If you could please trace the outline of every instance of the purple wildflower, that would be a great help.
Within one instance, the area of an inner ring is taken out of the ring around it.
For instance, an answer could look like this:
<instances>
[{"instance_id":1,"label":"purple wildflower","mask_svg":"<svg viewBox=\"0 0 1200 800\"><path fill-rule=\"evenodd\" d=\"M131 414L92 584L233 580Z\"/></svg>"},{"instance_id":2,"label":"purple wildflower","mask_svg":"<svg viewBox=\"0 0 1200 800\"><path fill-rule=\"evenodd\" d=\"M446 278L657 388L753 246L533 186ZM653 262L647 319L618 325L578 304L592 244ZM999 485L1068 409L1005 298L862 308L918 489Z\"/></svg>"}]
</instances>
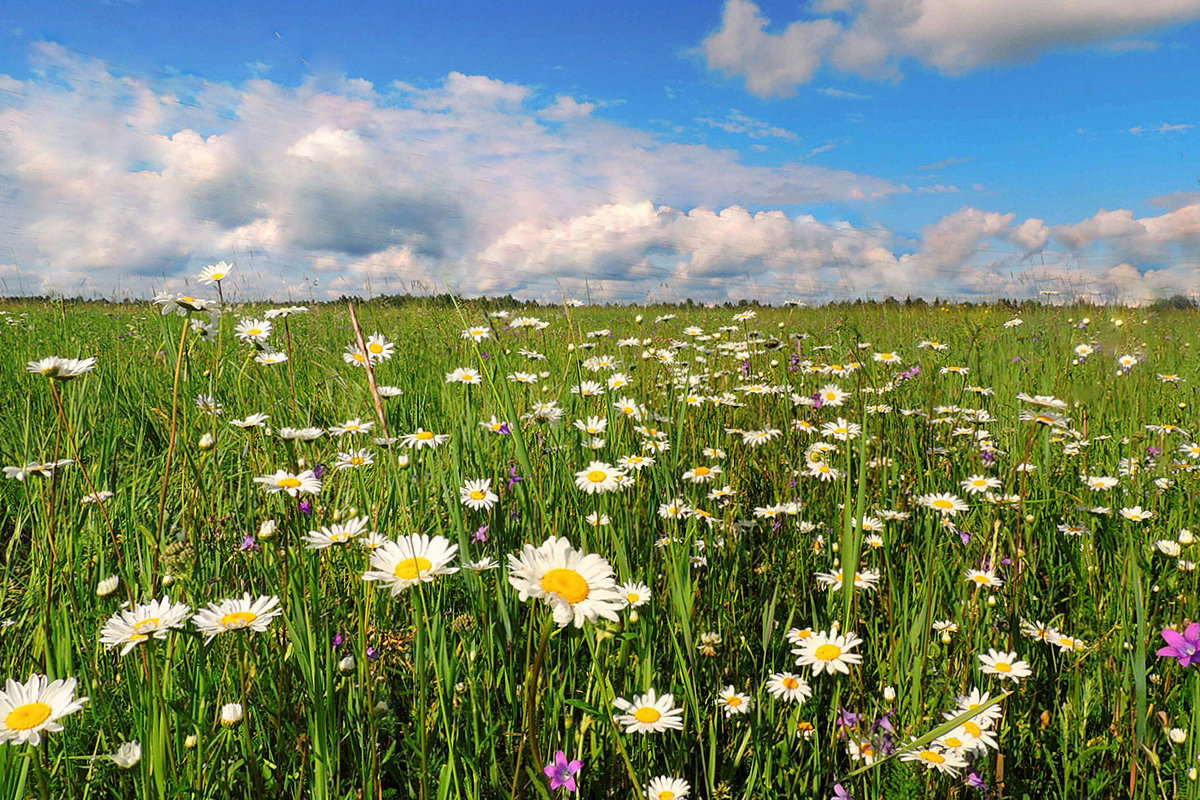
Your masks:
<instances>
[{"instance_id":1,"label":"purple wildflower","mask_svg":"<svg viewBox=\"0 0 1200 800\"><path fill-rule=\"evenodd\" d=\"M988 787L986 782L977 771L971 770L968 775L966 782L969 787L982 790L986 797L988 794Z\"/></svg>"},{"instance_id":2,"label":"purple wildflower","mask_svg":"<svg viewBox=\"0 0 1200 800\"><path fill-rule=\"evenodd\" d=\"M577 784L574 776L581 771L584 765L581 760L568 760L564 751L558 750L555 755L554 763L545 766L544 771L550 782L551 790L563 788L571 792L577 791Z\"/></svg>"},{"instance_id":3,"label":"purple wildflower","mask_svg":"<svg viewBox=\"0 0 1200 800\"><path fill-rule=\"evenodd\" d=\"M833 789L833 795L831 796L831 800L854 800L849 790L840 783L836 783Z\"/></svg>"},{"instance_id":4,"label":"purple wildflower","mask_svg":"<svg viewBox=\"0 0 1200 800\"><path fill-rule=\"evenodd\" d=\"M511 490L517 483L521 482L525 479L517 474L516 465L510 468L509 475L508 490Z\"/></svg>"},{"instance_id":5,"label":"purple wildflower","mask_svg":"<svg viewBox=\"0 0 1200 800\"><path fill-rule=\"evenodd\" d=\"M316 479L321 480L325 475L327 471L326 465L322 463L318 463L313 469L313 474Z\"/></svg>"},{"instance_id":6,"label":"purple wildflower","mask_svg":"<svg viewBox=\"0 0 1200 800\"><path fill-rule=\"evenodd\" d=\"M260 552L262 548L257 542L253 535L246 535L239 546L239 551L245 552L247 551Z\"/></svg>"},{"instance_id":7,"label":"purple wildflower","mask_svg":"<svg viewBox=\"0 0 1200 800\"><path fill-rule=\"evenodd\" d=\"M310 499L305 498L299 502L299 508L300 512L308 516L311 516L313 512L313 505Z\"/></svg>"},{"instance_id":8,"label":"purple wildflower","mask_svg":"<svg viewBox=\"0 0 1200 800\"><path fill-rule=\"evenodd\" d=\"M340 631L336 631L332 643L333 649L339 649L346 643L347 639Z\"/></svg>"},{"instance_id":9,"label":"purple wildflower","mask_svg":"<svg viewBox=\"0 0 1200 800\"><path fill-rule=\"evenodd\" d=\"M377 661L380 657L380 653L376 647L372 646L368 646L366 649L366 657L371 661Z\"/></svg>"},{"instance_id":10,"label":"purple wildflower","mask_svg":"<svg viewBox=\"0 0 1200 800\"><path fill-rule=\"evenodd\" d=\"M1162 630L1161 635L1168 645L1158 650L1156 654L1160 657L1177 658L1181 667L1188 667L1200 663L1200 623L1193 622L1187 628L1183 634L1168 628Z\"/></svg>"},{"instance_id":11,"label":"purple wildflower","mask_svg":"<svg viewBox=\"0 0 1200 800\"><path fill-rule=\"evenodd\" d=\"M994 452L990 450L983 450L980 454L981 459L984 463L991 464L995 462L997 458Z\"/></svg>"},{"instance_id":12,"label":"purple wildflower","mask_svg":"<svg viewBox=\"0 0 1200 800\"><path fill-rule=\"evenodd\" d=\"M502 422L497 431L500 435L511 436L512 432L508 422Z\"/></svg>"},{"instance_id":13,"label":"purple wildflower","mask_svg":"<svg viewBox=\"0 0 1200 800\"><path fill-rule=\"evenodd\" d=\"M813 402L813 408L818 409L822 407L823 403L820 391L814 393L811 398Z\"/></svg>"},{"instance_id":14,"label":"purple wildflower","mask_svg":"<svg viewBox=\"0 0 1200 800\"><path fill-rule=\"evenodd\" d=\"M472 536L472 542L486 542L488 539L487 533L489 529L489 525L483 525L475 531Z\"/></svg>"}]
</instances>

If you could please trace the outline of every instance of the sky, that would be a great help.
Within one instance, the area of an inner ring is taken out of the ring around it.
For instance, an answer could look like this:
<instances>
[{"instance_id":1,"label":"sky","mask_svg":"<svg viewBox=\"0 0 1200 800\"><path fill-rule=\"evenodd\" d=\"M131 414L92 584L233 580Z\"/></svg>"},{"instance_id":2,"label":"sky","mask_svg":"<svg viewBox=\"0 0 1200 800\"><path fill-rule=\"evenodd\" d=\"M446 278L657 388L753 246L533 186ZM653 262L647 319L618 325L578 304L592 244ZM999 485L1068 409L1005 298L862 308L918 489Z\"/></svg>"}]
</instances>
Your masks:
<instances>
[{"instance_id":1,"label":"sky","mask_svg":"<svg viewBox=\"0 0 1200 800\"><path fill-rule=\"evenodd\" d=\"M322 300L341 296L439 292L595 302L835 300L914 296L980 300L1039 297L1137 304L1178 293L1200 295L1200 0L889 0L581 2L242 2L7 0L0 8L0 293L145 298L159 291L196 291L199 269L222 260L235 265L224 292L235 299Z\"/></svg>"}]
</instances>

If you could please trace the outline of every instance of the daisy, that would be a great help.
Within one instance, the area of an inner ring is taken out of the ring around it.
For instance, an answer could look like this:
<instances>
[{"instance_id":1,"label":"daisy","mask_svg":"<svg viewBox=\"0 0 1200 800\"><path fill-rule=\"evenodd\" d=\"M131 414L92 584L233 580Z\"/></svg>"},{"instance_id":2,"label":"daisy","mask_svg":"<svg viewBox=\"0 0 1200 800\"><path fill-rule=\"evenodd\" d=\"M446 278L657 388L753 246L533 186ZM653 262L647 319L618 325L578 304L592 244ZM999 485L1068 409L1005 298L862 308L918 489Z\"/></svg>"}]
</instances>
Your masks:
<instances>
[{"instance_id":1,"label":"daisy","mask_svg":"<svg viewBox=\"0 0 1200 800\"><path fill-rule=\"evenodd\" d=\"M92 371L95 367L96 361L95 357L84 359L69 359L57 357L49 357L36 361L27 362L27 371L57 380L64 381L73 379Z\"/></svg>"},{"instance_id":2,"label":"daisy","mask_svg":"<svg viewBox=\"0 0 1200 800\"><path fill-rule=\"evenodd\" d=\"M228 277L232 270L232 266L226 262L222 261L215 264L206 266L200 271L196 277L198 281L210 286Z\"/></svg>"},{"instance_id":3,"label":"daisy","mask_svg":"<svg viewBox=\"0 0 1200 800\"><path fill-rule=\"evenodd\" d=\"M691 787L689 783L683 779L667 776L659 776L652 779L648 784L646 793L648 800L684 800L688 797Z\"/></svg>"},{"instance_id":4,"label":"daisy","mask_svg":"<svg viewBox=\"0 0 1200 800\"><path fill-rule=\"evenodd\" d=\"M278 596L260 596L252 600L250 593L245 593L242 599L227 599L217 603L211 603L205 608L197 612L191 621L202 633L207 635L206 644L210 643L219 634L248 628L256 632L266 632L274 618L282 613Z\"/></svg>"},{"instance_id":5,"label":"daisy","mask_svg":"<svg viewBox=\"0 0 1200 800\"><path fill-rule=\"evenodd\" d=\"M173 603L169 596L146 604L140 604L131 609L122 610L110 617L101 630L100 640L108 650L118 644L123 645L120 655L124 656L136 647L136 645L152 637L161 640L165 639L169 631L183 626L191 613L190 607L183 603Z\"/></svg>"},{"instance_id":6,"label":"daisy","mask_svg":"<svg viewBox=\"0 0 1200 800\"><path fill-rule=\"evenodd\" d=\"M825 384L818 391L819 398L823 406L827 405L833 407L842 406L848 394L835 384Z\"/></svg>"},{"instance_id":7,"label":"daisy","mask_svg":"<svg viewBox=\"0 0 1200 800\"><path fill-rule=\"evenodd\" d=\"M486 326L472 326L462 331L462 338L472 340L477 343L481 343L485 339L490 337L491 333L490 328Z\"/></svg>"},{"instance_id":8,"label":"daisy","mask_svg":"<svg viewBox=\"0 0 1200 800\"><path fill-rule=\"evenodd\" d=\"M840 475L840 471L826 463L822 461L811 461L807 463L806 474L819 479L824 482L836 480Z\"/></svg>"},{"instance_id":9,"label":"daisy","mask_svg":"<svg viewBox=\"0 0 1200 800\"><path fill-rule=\"evenodd\" d=\"M659 697L653 687L643 695L635 695L631 702L620 697L614 698L614 705L623 713L615 716L616 721L625 726L625 733L659 733L669 729L683 730L682 709L674 707L674 696L668 692Z\"/></svg>"},{"instance_id":10,"label":"daisy","mask_svg":"<svg viewBox=\"0 0 1200 800\"><path fill-rule=\"evenodd\" d=\"M607 420L599 417L591 416L584 420L576 420L573 424L575 428L589 435L594 436L605 432L607 428Z\"/></svg>"},{"instance_id":11,"label":"daisy","mask_svg":"<svg viewBox=\"0 0 1200 800\"><path fill-rule=\"evenodd\" d=\"M186 316L193 312L206 310L212 306L210 302L199 298L195 298L187 295L164 292L156 295L153 302L162 306L162 313L166 315L174 312L180 316Z\"/></svg>"},{"instance_id":12,"label":"daisy","mask_svg":"<svg viewBox=\"0 0 1200 800\"><path fill-rule=\"evenodd\" d=\"M1139 506L1135 506L1120 509L1119 515L1131 521L1138 522L1144 521L1153 517L1155 512L1148 510L1144 510Z\"/></svg>"},{"instance_id":13,"label":"daisy","mask_svg":"<svg viewBox=\"0 0 1200 800\"><path fill-rule=\"evenodd\" d=\"M948 493L934 493L918 496L917 502L936 511L945 516L956 516L959 512L968 510L968 505L955 495Z\"/></svg>"},{"instance_id":14,"label":"daisy","mask_svg":"<svg viewBox=\"0 0 1200 800\"><path fill-rule=\"evenodd\" d=\"M960 485L965 492L969 494L979 494L1001 487L1001 482L999 478L976 474L969 477L960 482Z\"/></svg>"},{"instance_id":15,"label":"daisy","mask_svg":"<svg viewBox=\"0 0 1200 800\"><path fill-rule=\"evenodd\" d=\"M757 447L769 442L783 433L777 429L766 429L764 430L757 430L745 431L741 433L743 443L751 447Z\"/></svg>"},{"instance_id":16,"label":"daisy","mask_svg":"<svg viewBox=\"0 0 1200 800\"><path fill-rule=\"evenodd\" d=\"M269 476L255 477L253 481L264 485L269 493L287 492L291 497L296 497L303 493L316 494L322 490L322 481L316 478L312 470L305 470L298 474L294 474L284 470L280 470Z\"/></svg>"},{"instance_id":17,"label":"daisy","mask_svg":"<svg viewBox=\"0 0 1200 800\"><path fill-rule=\"evenodd\" d=\"M584 518L589 524L597 527L610 525L611 520L609 515L596 512L591 512Z\"/></svg>"},{"instance_id":18,"label":"daisy","mask_svg":"<svg viewBox=\"0 0 1200 800\"><path fill-rule=\"evenodd\" d=\"M323 527L318 531L310 531L303 537L308 549L318 550L326 549L338 544L347 544L352 540L364 533L369 521L362 517L354 517L343 523L335 523L329 526Z\"/></svg>"},{"instance_id":19,"label":"daisy","mask_svg":"<svg viewBox=\"0 0 1200 800\"><path fill-rule=\"evenodd\" d=\"M987 692L981 692L977 689L972 689L969 694L958 697L955 710L944 715L948 720L967 712L977 712L971 720L986 729L992 727L1001 717L1002 711L998 705L993 705L983 708L991 699Z\"/></svg>"},{"instance_id":20,"label":"daisy","mask_svg":"<svg viewBox=\"0 0 1200 800\"><path fill-rule=\"evenodd\" d=\"M982 587L999 588L1003 586L1004 581L1000 578L991 570L980 570L968 569L966 575L966 582Z\"/></svg>"},{"instance_id":21,"label":"daisy","mask_svg":"<svg viewBox=\"0 0 1200 800\"><path fill-rule=\"evenodd\" d=\"M348 364L352 366L365 368L368 362L368 356L361 351L356 344L349 344L342 356L344 361Z\"/></svg>"},{"instance_id":22,"label":"daisy","mask_svg":"<svg viewBox=\"0 0 1200 800\"><path fill-rule=\"evenodd\" d=\"M808 683L802 678L790 672L772 673L767 683L767 688L771 695L781 700L792 702L803 703L812 696L812 690Z\"/></svg>"},{"instance_id":23,"label":"daisy","mask_svg":"<svg viewBox=\"0 0 1200 800\"><path fill-rule=\"evenodd\" d=\"M266 320L254 319L241 319L235 329L235 337L246 343L257 344L265 342L269 337L272 331L272 323Z\"/></svg>"},{"instance_id":24,"label":"daisy","mask_svg":"<svg viewBox=\"0 0 1200 800\"><path fill-rule=\"evenodd\" d=\"M287 361L289 356L285 353L266 351L255 356L255 361L260 364L265 365L270 365L282 363Z\"/></svg>"},{"instance_id":25,"label":"daisy","mask_svg":"<svg viewBox=\"0 0 1200 800\"><path fill-rule=\"evenodd\" d=\"M980 670L986 674L994 675L1006 680L1017 682L1021 679L1031 675L1032 671L1027 662L1018 660L1016 652L1001 652L990 648L988 654L982 654L978 656L983 665Z\"/></svg>"},{"instance_id":26,"label":"daisy","mask_svg":"<svg viewBox=\"0 0 1200 800\"><path fill-rule=\"evenodd\" d=\"M619 488L619 479L624 477L624 473L605 462L591 461L587 468L576 473L575 484L582 491L589 494L612 492Z\"/></svg>"},{"instance_id":27,"label":"daisy","mask_svg":"<svg viewBox=\"0 0 1200 800\"><path fill-rule=\"evenodd\" d=\"M353 418L337 426L331 426L329 429L330 434L337 436L342 436L347 434L364 433L370 432L374 425L374 422L364 422L359 418Z\"/></svg>"},{"instance_id":28,"label":"daisy","mask_svg":"<svg viewBox=\"0 0 1200 800\"><path fill-rule=\"evenodd\" d=\"M718 475L722 473L721 467L717 465L709 466L699 465L685 472L682 476L683 480L693 483L706 483L710 482Z\"/></svg>"},{"instance_id":29,"label":"daisy","mask_svg":"<svg viewBox=\"0 0 1200 800\"><path fill-rule=\"evenodd\" d=\"M631 581L619 585L617 588L618 593L623 597L628 607L634 608L645 604L651 599L651 591L649 587L639 582Z\"/></svg>"},{"instance_id":30,"label":"daisy","mask_svg":"<svg viewBox=\"0 0 1200 800\"><path fill-rule=\"evenodd\" d=\"M29 744L36 746L40 744L42 732L55 732L63 729L60 719L83 708L89 697L75 698L74 693L77 682L75 678L61 679L49 682L45 675L34 674L24 685L10 678L0 693L0 743Z\"/></svg>"},{"instance_id":31,"label":"daisy","mask_svg":"<svg viewBox=\"0 0 1200 800\"><path fill-rule=\"evenodd\" d=\"M445 375L445 383L460 383L470 385L477 385L482 383L482 379L479 372L470 368L466 368L460 367Z\"/></svg>"},{"instance_id":32,"label":"daisy","mask_svg":"<svg viewBox=\"0 0 1200 800\"><path fill-rule=\"evenodd\" d=\"M401 445L407 448L420 450L426 447L431 449L435 449L449 440L450 434L435 434L422 428L418 428L416 432L403 436L401 440Z\"/></svg>"},{"instance_id":33,"label":"daisy","mask_svg":"<svg viewBox=\"0 0 1200 800\"><path fill-rule=\"evenodd\" d=\"M384 362L388 360L393 356L395 345L387 339L384 335L377 333L373 333L368 339L366 343L366 350L369 358L372 364Z\"/></svg>"},{"instance_id":34,"label":"daisy","mask_svg":"<svg viewBox=\"0 0 1200 800\"><path fill-rule=\"evenodd\" d=\"M576 627L582 627L584 620L594 621L599 617L619 622L619 611L624 602L615 584L612 567L603 557L574 549L566 538L550 536L539 548L527 543L520 554L509 555L509 583L517 590L521 600L540 599L550 605L555 622L562 628L572 621Z\"/></svg>"},{"instance_id":35,"label":"daisy","mask_svg":"<svg viewBox=\"0 0 1200 800\"><path fill-rule=\"evenodd\" d=\"M280 438L285 440L308 441L314 441L324 435L324 430L318 427L294 428L285 426L279 429L277 434Z\"/></svg>"},{"instance_id":36,"label":"daisy","mask_svg":"<svg viewBox=\"0 0 1200 800\"><path fill-rule=\"evenodd\" d=\"M829 436L841 441L847 441L855 439L861 434L861 426L850 422L844 418L838 417L836 421L827 423L822 427L820 432L822 436Z\"/></svg>"},{"instance_id":37,"label":"daisy","mask_svg":"<svg viewBox=\"0 0 1200 800\"><path fill-rule=\"evenodd\" d=\"M732 685L728 685L721 692L715 704L724 711L726 718L736 715L748 713L751 708L751 700L749 696L737 691Z\"/></svg>"},{"instance_id":38,"label":"daisy","mask_svg":"<svg viewBox=\"0 0 1200 800\"><path fill-rule=\"evenodd\" d=\"M1118 485L1119 480L1115 477L1103 476L1082 476L1085 484L1091 491L1106 491Z\"/></svg>"},{"instance_id":39,"label":"daisy","mask_svg":"<svg viewBox=\"0 0 1200 800\"><path fill-rule=\"evenodd\" d=\"M955 776L959 771L967 766L967 762L960 756L935 744L931 744L921 749L914 749L904 752L901 756L902 761L923 763L928 769L934 769L945 774ZM1008 322L1005 327L1009 327Z\"/></svg>"},{"instance_id":40,"label":"daisy","mask_svg":"<svg viewBox=\"0 0 1200 800\"><path fill-rule=\"evenodd\" d=\"M374 568L364 573L363 580L382 581L391 588L392 595L397 596L405 589L420 583L430 583L439 576L452 574L458 571L458 567L447 566L457 552L459 546L450 544L446 538L439 535L431 538L426 534L402 536L396 541L388 541L370 555L370 566Z\"/></svg>"},{"instance_id":41,"label":"daisy","mask_svg":"<svg viewBox=\"0 0 1200 800\"><path fill-rule=\"evenodd\" d=\"M827 672L831 674L836 671L849 675L849 664L859 664L862 660L862 655L850 651L863 641L852 633L843 636L835 633L820 632L802 641L792 652L798 656L796 663L801 666L811 666L815 675Z\"/></svg>"},{"instance_id":42,"label":"daisy","mask_svg":"<svg viewBox=\"0 0 1200 800\"><path fill-rule=\"evenodd\" d=\"M130 769L138 764L142 757L142 748L139 742L135 740L130 742L123 743L116 752L108 757L114 764L123 769Z\"/></svg>"},{"instance_id":43,"label":"daisy","mask_svg":"<svg viewBox=\"0 0 1200 800\"><path fill-rule=\"evenodd\" d=\"M623 456L618 459L618 466L625 470L630 470L639 471L656 463L656 459L651 456L644 456L637 453L632 455Z\"/></svg>"},{"instance_id":44,"label":"daisy","mask_svg":"<svg viewBox=\"0 0 1200 800\"><path fill-rule=\"evenodd\" d=\"M363 466L368 466L374 464L374 456L370 451L363 449L344 452L338 452L335 467L339 470L345 470Z\"/></svg>"},{"instance_id":45,"label":"daisy","mask_svg":"<svg viewBox=\"0 0 1200 800\"><path fill-rule=\"evenodd\" d=\"M490 490L491 479L467 480L460 489L460 500L462 504L473 510L489 511L499 499L497 495Z\"/></svg>"}]
</instances>

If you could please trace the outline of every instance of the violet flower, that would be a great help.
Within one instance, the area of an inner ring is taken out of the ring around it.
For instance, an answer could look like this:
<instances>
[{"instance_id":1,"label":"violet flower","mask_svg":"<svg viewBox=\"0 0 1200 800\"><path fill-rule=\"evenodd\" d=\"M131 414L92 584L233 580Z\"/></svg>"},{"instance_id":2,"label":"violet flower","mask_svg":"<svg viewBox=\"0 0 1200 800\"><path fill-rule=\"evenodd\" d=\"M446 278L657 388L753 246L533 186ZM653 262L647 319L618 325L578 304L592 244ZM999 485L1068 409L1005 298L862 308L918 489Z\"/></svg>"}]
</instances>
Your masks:
<instances>
[{"instance_id":1,"label":"violet flower","mask_svg":"<svg viewBox=\"0 0 1200 800\"><path fill-rule=\"evenodd\" d=\"M1161 635L1169 645L1158 650L1156 654L1160 657L1177 658L1181 667L1189 667L1200 663L1200 623L1193 622L1187 628L1183 634L1168 628L1162 630Z\"/></svg>"},{"instance_id":2,"label":"violet flower","mask_svg":"<svg viewBox=\"0 0 1200 800\"><path fill-rule=\"evenodd\" d=\"M299 509L304 515L311 516L313 512L313 505L310 499L305 498L299 502Z\"/></svg>"},{"instance_id":3,"label":"violet flower","mask_svg":"<svg viewBox=\"0 0 1200 800\"><path fill-rule=\"evenodd\" d=\"M248 551L260 552L262 548L257 542L253 535L246 535L239 546L238 550L243 552Z\"/></svg>"},{"instance_id":4,"label":"violet flower","mask_svg":"<svg viewBox=\"0 0 1200 800\"><path fill-rule=\"evenodd\" d=\"M483 525L475 531L472 536L472 542L486 542L488 538L487 534L489 529L489 525Z\"/></svg>"},{"instance_id":5,"label":"violet flower","mask_svg":"<svg viewBox=\"0 0 1200 800\"><path fill-rule=\"evenodd\" d=\"M518 475L516 467L514 466L510 468L509 475L509 479L507 489L510 490L518 483L524 481L523 477Z\"/></svg>"},{"instance_id":6,"label":"violet flower","mask_svg":"<svg viewBox=\"0 0 1200 800\"><path fill-rule=\"evenodd\" d=\"M550 790L563 788L571 792L577 791L577 784L574 776L581 771L584 765L581 760L574 760L568 761L565 752L559 749L555 755L554 763L545 766L544 771L550 782Z\"/></svg>"}]
</instances>

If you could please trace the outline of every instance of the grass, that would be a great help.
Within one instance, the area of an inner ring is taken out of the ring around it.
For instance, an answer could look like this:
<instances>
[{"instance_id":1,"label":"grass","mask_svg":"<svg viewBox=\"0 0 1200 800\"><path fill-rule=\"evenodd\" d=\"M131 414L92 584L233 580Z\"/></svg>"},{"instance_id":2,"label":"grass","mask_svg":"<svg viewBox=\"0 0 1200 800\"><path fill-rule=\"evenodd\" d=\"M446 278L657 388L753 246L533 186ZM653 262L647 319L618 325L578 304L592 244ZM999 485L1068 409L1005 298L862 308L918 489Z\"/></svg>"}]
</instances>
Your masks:
<instances>
[{"instance_id":1,"label":"grass","mask_svg":"<svg viewBox=\"0 0 1200 800\"><path fill-rule=\"evenodd\" d=\"M206 338L154 306L3 303L0 447L5 465L73 460L48 475L0 481L0 678L75 678L88 703L38 744L0 744L0 797L189 798L555 797L543 769L560 749L585 765L577 776L579 797L641 796L659 775L686 779L695 798L832 797L837 785L857 798L983 795L1013 797L1195 797L1200 677L1156 653L1162 628L1197 619L1196 548L1182 531L1196 526L1194 460L1178 451L1194 432L1196 321L1188 312L1029 306L1019 311L992 307L758 309L756 318L733 320L739 309L539 308L488 321L489 304L362 303L356 310L363 334L384 333L396 352L372 367L377 384L404 390L380 403L393 438L424 429L450 438L438 449L373 445L382 430L367 372L342 360L357 339L347 307L332 304L274 322L269 349L292 353L289 362L263 366L233 328L267 307L231 307ZM508 556L555 535L606 560L618 580L645 583L650 601L577 627L556 625L545 602L522 602L508 579ZM457 571L397 592L362 578L370 556L356 543L312 551L303 536L359 515L385 537L440 536L459 548L450 566L492 557L500 569ZM121 653L100 643L100 631L121 606L169 597L195 610L242 595L279 597L280 614L262 631L232 631L207 639L192 622ZM897 750L941 752L960 697L976 688L998 701L993 746L972 752L956 776L900 760ZM789 629L831 632L834 625L863 639L848 673L818 674L796 663ZM682 714L683 731L627 733L613 701L669 691ZM587 494L576 488L576 472L638 452L656 459L621 492ZM268 413L270 429L375 422L371 432L297 442L228 421ZM318 495L269 494L254 478L326 466ZM26 362L50 356L98 358L95 370L68 382L27 373ZM1064 399L1064 426L1021 420L1018 392ZM630 385L592 398L571 389L610 376L584 363L611 354ZM1031 676L1005 682L980 670L989 648L1018 655ZM768 676L787 670L809 682L813 696L800 704L771 697ZM838 570L877 573L874 589L828 590L815 577ZM485 477L500 500L486 513L462 505L459 487ZM944 518L917 499L946 491L967 500L968 511ZM959 483L973 474L999 478L1002 503L967 494ZM806 474L815 441L831 443L822 460L839 473L829 482ZM795 428L841 420L862 428L845 441ZM848 393L842 405L796 404L832 382ZM592 416L606 423L598 451L572 423ZM748 713L726 715L717 698L727 686L745 696ZM338 471L338 452L367 449L375 463ZM136 739L142 758L128 770L107 757ZM460 366L480 371L479 385L447 385L445 375ZM565 412L557 424L523 418L549 400ZM964 579L969 569L991 569L1004 585L990 589ZM711 483L684 482L683 473L699 465L722 468ZM624 396L647 409L639 423L613 407ZM1080 474L1119 478L1108 491L1090 491ZM518 314L537 314L545 330L507 327ZM741 431L780 431L761 446L744 445ZM712 516L661 517L675 501ZM475 343L461 330L487 321L492 336ZM1023 621L1055 630L1041 640L1022 634ZM840 377L819 367L858 361L861 367ZM222 404L220 416L196 407L201 394ZM1118 513L1135 505L1153 514L1139 523ZM229 703L243 708L235 725L219 721ZM517 371L540 375L531 387L506 378ZM492 418L509 423L507 436L480 426ZM113 594L96 594L108 576L121 579ZM103 503L80 502L99 489L114 493ZM895 351L900 363L874 361L873 354ZM689 393L723 402L686 403Z\"/></svg>"}]
</instances>

